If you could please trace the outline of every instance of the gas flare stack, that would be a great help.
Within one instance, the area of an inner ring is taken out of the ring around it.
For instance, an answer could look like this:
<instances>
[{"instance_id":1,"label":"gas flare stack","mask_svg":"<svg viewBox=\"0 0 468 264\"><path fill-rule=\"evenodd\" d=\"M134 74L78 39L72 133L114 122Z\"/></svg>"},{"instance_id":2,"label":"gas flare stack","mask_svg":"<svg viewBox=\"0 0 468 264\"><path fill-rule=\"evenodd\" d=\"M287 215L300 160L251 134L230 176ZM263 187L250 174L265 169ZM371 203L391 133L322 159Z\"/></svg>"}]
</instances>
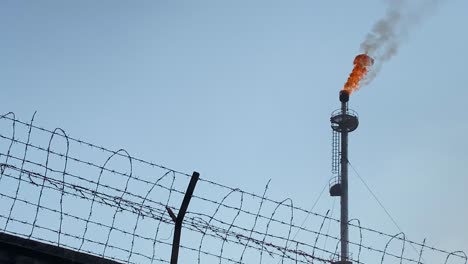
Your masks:
<instances>
[{"instance_id":1,"label":"gas flare stack","mask_svg":"<svg viewBox=\"0 0 468 264\"><path fill-rule=\"evenodd\" d=\"M351 264L348 244L349 240L348 223L348 134L356 129L359 123L357 114L352 110L348 109L348 104L350 93L345 90L341 90L339 96L341 103L341 109L335 110L330 118L333 136L332 163L332 169L333 177L330 183L330 195L336 197L340 197L341 206L340 229L340 240L341 250L340 259L331 263L338 264Z\"/></svg>"}]
</instances>

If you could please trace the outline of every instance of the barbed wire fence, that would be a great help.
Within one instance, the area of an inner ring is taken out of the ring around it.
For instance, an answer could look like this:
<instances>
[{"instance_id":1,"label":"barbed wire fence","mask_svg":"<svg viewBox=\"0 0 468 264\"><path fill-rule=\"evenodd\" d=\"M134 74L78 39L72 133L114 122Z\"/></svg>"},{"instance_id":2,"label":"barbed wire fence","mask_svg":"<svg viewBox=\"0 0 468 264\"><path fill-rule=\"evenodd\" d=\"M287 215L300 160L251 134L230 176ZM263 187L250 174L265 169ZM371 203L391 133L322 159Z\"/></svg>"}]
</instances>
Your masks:
<instances>
[{"instance_id":1,"label":"barbed wire fence","mask_svg":"<svg viewBox=\"0 0 468 264\"><path fill-rule=\"evenodd\" d=\"M174 222L168 211L178 211L191 175L131 155L123 149L113 150L69 136L63 129L47 129L34 124L34 114L29 122L17 119L13 113L8 113L0 117L0 231L125 263L170 263ZM330 216L329 212L319 213L304 209L294 204L291 199L277 200L268 197L269 181L260 195L204 179L200 177L183 222L183 234L179 250L180 263L328 263L338 259L339 233L339 220ZM356 263L467 263L467 257L463 251L449 251L429 246L424 241L416 242L406 238L405 234L388 234L362 225L357 218L350 221L350 236L351 262ZM309 219L307 226L302 224L304 219Z\"/></svg>"}]
</instances>

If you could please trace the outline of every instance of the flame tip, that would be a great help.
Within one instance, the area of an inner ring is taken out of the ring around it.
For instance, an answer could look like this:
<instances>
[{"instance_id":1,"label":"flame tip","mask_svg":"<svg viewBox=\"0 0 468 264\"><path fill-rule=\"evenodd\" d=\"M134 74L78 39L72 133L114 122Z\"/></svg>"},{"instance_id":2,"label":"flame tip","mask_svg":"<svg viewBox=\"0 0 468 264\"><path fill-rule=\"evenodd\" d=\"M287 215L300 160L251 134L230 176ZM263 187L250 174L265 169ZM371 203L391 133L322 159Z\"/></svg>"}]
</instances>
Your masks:
<instances>
[{"instance_id":1,"label":"flame tip","mask_svg":"<svg viewBox=\"0 0 468 264\"><path fill-rule=\"evenodd\" d=\"M363 80L368 72L370 67L374 64L374 59L366 53L361 53L363 54L358 54L355 58L353 62L354 63L354 67L351 73L348 78L348 79L343 88L342 91L346 91L349 95L354 91L358 90L360 86L361 81Z\"/></svg>"}]
</instances>

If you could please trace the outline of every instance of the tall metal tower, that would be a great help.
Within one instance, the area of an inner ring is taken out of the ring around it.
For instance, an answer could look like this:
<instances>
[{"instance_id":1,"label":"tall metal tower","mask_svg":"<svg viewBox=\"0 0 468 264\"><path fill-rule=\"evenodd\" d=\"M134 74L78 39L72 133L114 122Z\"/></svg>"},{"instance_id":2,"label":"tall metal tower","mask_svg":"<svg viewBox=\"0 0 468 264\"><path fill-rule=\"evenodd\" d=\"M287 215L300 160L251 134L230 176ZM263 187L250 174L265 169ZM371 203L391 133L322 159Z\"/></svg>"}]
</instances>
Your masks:
<instances>
[{"instance_id":1,"label":"tall metal tower","mask_svg":"<svg viewBox=\"0 0 468 264\"><path fill-rule=\"evenodd\" d=\"M348 109L349 93L343 90L340 93L339 98L341 102L341 109L335 110L330 119L333 132L332 171L334 175L330 184L330 196L339 196L341 204L340 229L340 238L341 250L340 259L332 263L341 264L351 264L349 253L348 210L348 134L356 129L359 123L357 114L352 110Z\"/></svg>"}]
</instances>

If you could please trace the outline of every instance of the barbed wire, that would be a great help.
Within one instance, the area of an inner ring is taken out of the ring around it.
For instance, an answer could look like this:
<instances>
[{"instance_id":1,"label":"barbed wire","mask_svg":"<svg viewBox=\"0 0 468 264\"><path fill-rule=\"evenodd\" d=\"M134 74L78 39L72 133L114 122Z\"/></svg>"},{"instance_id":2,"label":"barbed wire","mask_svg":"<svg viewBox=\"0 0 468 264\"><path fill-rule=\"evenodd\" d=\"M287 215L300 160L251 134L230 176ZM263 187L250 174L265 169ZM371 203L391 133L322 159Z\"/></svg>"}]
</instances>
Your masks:
<instances>
[{"instance_id":1,"label":"barbed wire","mask_svg":"<svg viewBox=\"0 0 468 264\"><path fill-rule=\"evenodd\" d=\"M270 202L276 205L280 204L282 202L265 197L263 197L254 193L242 190L205 179L200 178L200 181L225 189L229 191L237 190L241 191L246 195ZM68 136L67 139L90 147L96 149L104 151L112 155L116 155L129 158L127 156L111 149ZM20 120L7 116L9 115L15 115L11 112L3 116L0 118L13 121L13 124L17 123L23 125L32 129L32 128L52 134L54 134L54 131L37 126L32 124L33 118L29 124ZM168 171L172 171L180 175L190 176L190 174L171 169L153 162L132 156L130 156L131 159L142 163L160 168ZM130 177L132 176L112 170L88 161L85 161L71 157L69 159L110 172L118 174L125 177ZM328 217L316 212L309 211L300 207L294 206L290 206L295 210L322 218L324 217L332 221L339 223L339 219ZM389 239L395 235L390 234L374 229L367 227L363 227L350 223L350 226L361 229L365 231L372 232L380 235L385 236ZM422 244L414 241L409 240L405 242L411 243L417 246L424 246L431 250L438 251L445 254L450 254L451 252ZM45 148L17 140L12 140L16 143L24 144L28 147L38 148L39 150L48 151ZM212 202L218 205L219 201L214 201L203 197L199 197L193 196L208 202ZM49 152L64 158L64 154L50 150ZM151 185L151 182L137 178L133 178L136 180L140 180ZM0 134L1 139L11 139ZM222 204L220 205L232 209L236 209ZM184 193L180 190L175 190L182 194ZM256 214L249 212L243 212L245 213ZM57 134L59 136L65 137L65 136ZM289 205L281 205L287 207Z\"/></svg>"},{"instance_id":2,"label":"barbed wire","mask_svg":"<svg viewBox=\"0 0 468 264\"><path fill-rule=\"evenodd\" d=\"M19 124L41 131L51 134L53 134L53 131L39 126L33 125L34 117L36 113L34 113L33 117L30 123L25 122L16 118L14 112L9 112L9 113L2 115L0 118L12 121L14 125ZM67 138L71 141L73 141L80 144L85 145L91 148L100 150L112 154L116 152L112 150L103 146L99 146L95 144L88 142L82 140L68 135ZM170 170L182 175L189 177L191 176L190 174L168 168L162 165L136 157L132 157L133 160L148 165L152 166L157 167L164 170ZM10 114L14 117L9 117ZM123 154L116 154L120 156Z\"/></svg>"},{"instance_id":3,"label":"barbed wire","mask_svg":"<svg viewBox=\"0 0 468 264\"><path fill-rule=\"evenodd\" d=\"M177 210L190 174L178 171L131 155L122 148L116 151L72 137L62 129L46 129L33 124L35 113L29 122L18 120L12 112L0 116L0 160L0 180L8 183L0 185L0 220L4 232L127 263L168 263L171 244L160 237L171 237L174 222L165 209ZM316 246L321 239L340 242L339 233L322 232L325 222L339 224L339 220L329 215L329 210L324 215L294 205L291 199L276 200L266 197L270 181L266 185L262 194L256 194L201 178L192 202L183 224L185 243L180 246L182 259L193 262L194 258L199 263L246 263L259 262L297 263L332 262L338 258L337 247ZM356 263L384 262L386 257L409 263L421 263L423 252L444 261L461 261L467 263L467 256L461 251L451 252L426 245L425 240L421 243L408 240L404 234L391 235L368 227L362 227L359 219L350 220L349 226L359 232L359 239L347 241L350 246L357 247L357 257L349 259ZM314 217L310 222L318 225L318 230L296 223L298 218L306 219L310 216ZM422 249L413 256L404 250L406 244L418 246ZM403 242L399 249L391 244L393 239ZM60 137L65 144L52 144ZM40 142L48 142L47 147L41 146ZM94 160L104 160L101 164Z\"/></svg>"}]
</instances>

